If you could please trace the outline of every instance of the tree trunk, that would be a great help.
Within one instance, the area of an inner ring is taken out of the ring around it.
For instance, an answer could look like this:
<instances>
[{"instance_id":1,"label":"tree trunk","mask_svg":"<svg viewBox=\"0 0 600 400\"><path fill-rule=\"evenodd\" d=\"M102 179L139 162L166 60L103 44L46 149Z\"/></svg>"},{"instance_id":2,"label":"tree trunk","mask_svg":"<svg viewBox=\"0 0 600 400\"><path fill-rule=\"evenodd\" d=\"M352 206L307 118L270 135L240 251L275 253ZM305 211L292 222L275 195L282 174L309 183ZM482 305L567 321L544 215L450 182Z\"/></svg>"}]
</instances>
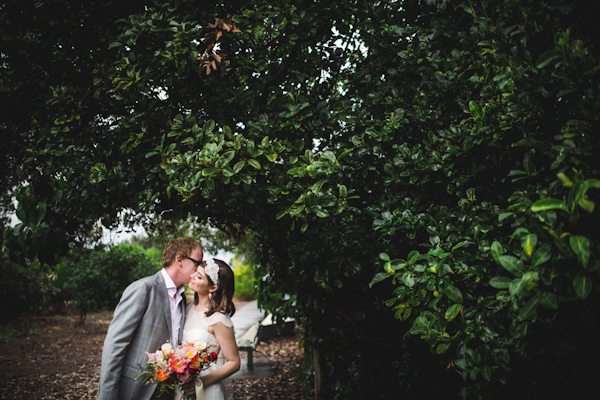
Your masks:
<instances>
[{"instance_id":1,"label":"tree trunk","mask_svg":"<svg viewBox=\"0 0 600 400\"><path fill-rule=\"evenodd\" d=\"M315 338L313 341L312 350L313 354L314 366L314 385L315 393L314 400L323 400L323 384L320 354L317 344L318 340Z\"/></svg>"}]
</instances>

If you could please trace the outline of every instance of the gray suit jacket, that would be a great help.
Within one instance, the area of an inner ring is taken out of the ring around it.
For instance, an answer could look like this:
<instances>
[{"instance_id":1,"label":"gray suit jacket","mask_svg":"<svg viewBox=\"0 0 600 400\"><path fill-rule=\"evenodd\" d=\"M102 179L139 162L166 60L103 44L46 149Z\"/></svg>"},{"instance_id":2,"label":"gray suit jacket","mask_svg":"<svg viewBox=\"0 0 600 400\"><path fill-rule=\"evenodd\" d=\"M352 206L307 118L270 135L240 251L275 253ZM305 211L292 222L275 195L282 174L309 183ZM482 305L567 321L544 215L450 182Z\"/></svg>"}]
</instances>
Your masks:
<instances>
[{"instance_id":1,"label":"gray suit jacket","mask_svg":"<svg viewBox=\"0 0 600 400\"><path fill-rule=\"evenodd\" d=\"M137 379L145 367L147 359L146 352L153 353L165 342L170 341L171 335L171 323L170 306L164 280L159 270L157 274L136 281L126 288L119 303L116 308L104 342L98 400L126 400L132 399L148 400L152 398L156 387L152 384L144 385L143 378ZM183 308L181 315L185 316L185 297L179 306ZM180 342L183 329L183 323L179 333Z\"/></svg>"}]
</instances>

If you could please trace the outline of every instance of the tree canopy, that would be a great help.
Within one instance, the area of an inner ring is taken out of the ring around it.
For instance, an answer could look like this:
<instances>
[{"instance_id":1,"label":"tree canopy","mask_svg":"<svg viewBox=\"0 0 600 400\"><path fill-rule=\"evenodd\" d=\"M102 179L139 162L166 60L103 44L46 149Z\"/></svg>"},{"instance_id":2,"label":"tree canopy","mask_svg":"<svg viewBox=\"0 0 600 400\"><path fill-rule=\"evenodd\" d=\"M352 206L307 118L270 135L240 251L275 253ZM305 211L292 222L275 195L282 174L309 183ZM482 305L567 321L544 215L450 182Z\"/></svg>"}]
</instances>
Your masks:
<instances>
[{"instance_id":1,"label":"tree canopy","mask_svg":"<svg viewBox=\"0 0 600 400\"><path fill-rule=\"evenodd\" d=\"M308 360L313 360L318 395L327 398L396 398L398 394L498 398L507 394L537 397L541 391L578 390L592 373L577 363L589 356L598 309L600 263L597 250L599 169L598 157L599 97L598 6L570 0L392 1L240 1L222 2L129 0L3 2L0 80L1 106L3 207L8 208L14 192L20 224L4 230L4 253L23 263L34 259L52 266L69 244L84 241L99 220L108 227L120 220L150 224L159 219L179 220L190 215L233 235L245 234L257 255L260 302L278 316L293 314L303 327ZM535 385L538 394L517 392L519 385Z\"/></svg>"}]
</instances>

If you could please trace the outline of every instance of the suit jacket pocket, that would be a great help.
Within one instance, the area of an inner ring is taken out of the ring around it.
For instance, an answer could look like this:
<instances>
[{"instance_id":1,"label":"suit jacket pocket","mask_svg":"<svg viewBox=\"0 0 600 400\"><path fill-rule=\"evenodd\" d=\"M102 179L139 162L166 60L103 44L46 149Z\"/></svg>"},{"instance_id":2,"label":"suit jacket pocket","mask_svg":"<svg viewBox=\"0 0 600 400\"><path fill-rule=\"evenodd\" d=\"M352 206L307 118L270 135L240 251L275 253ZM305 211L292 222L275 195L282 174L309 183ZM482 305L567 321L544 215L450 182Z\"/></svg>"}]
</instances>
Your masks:
<instances>
[{"instance_id":1,"label":"suit jacket pocket","mask_svg":"<svg viewBox=\"0 0 600 400\"><path fill-rule=\"evenodd\" d=\"M129 379L134 379L138 378L143 371L142 370L139 366L132 367L130 366L123 366L122 372L121 373L122 377L131 378ZM139 378L142 379L144 378Z\"/></svg>"}]
</instances>

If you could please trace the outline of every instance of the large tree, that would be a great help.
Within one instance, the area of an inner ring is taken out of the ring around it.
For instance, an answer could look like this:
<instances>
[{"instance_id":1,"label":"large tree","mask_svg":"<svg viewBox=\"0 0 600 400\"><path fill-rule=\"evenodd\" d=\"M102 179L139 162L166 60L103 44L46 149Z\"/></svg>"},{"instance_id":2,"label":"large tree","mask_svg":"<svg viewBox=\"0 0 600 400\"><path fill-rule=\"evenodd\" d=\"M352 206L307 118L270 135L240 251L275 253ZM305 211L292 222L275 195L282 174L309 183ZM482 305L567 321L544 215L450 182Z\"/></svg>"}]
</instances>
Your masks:
<instances>
[{"instance_id":1,"label":"large tree","mask_svg":"<svg viewBox=\"0 0 600 400\"><path fill-rule=\"evenodd\" d=\"M585 376L585 368L571 368L583 358L598 305L597 211L593 202L598 186L598 75L598 6L583 8L577 1L380 1L264 1L211 3L173 0L169 1L39 2L4 2L2 12L2 135L5 201L16 187L21 224L7 231L4 244L14 257L52 263L61 244L83 240L99 219L108 227L120 218L130 222L193 217L236 235L245 233L259 258L261 303L280 317L292 312L303 327L308 359L313 359L317 393L325 398L395 398L400 393L499 397L516 393L516 383L544 386L553 394L571 378ZM548 358L568 364L570 369L549 369Z\"/></svg>"}]
</instances>

